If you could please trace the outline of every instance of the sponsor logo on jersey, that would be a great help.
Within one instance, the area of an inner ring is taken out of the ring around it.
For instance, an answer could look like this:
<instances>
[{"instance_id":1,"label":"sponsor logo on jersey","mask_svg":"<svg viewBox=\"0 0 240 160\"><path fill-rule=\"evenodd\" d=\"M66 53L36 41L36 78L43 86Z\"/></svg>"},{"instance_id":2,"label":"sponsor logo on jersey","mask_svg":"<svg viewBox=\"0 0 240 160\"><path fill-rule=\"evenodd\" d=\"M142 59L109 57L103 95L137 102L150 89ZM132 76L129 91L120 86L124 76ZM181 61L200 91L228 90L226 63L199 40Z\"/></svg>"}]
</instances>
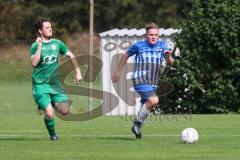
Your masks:
<instances>
[{"instance_id":1,"label":"sponsor logo on jersey","mask_svg":"<svg viewBox=\"0 0 240 160\"><path fill-rule=\"evenodd\" d=\"M43 60L42 64L51 64L57 62L57 56L53 55L48 56L48 55L44 57Z\"/></svg>"},{"instance_id":2,"label":"sponsor logo on jersey","mask_svg":"<svg viewBox=\"0 0 240 160\"><path fill-rule=\"evenodd\" d=\"M52 47L53 50L56 50L56 45L53 44Z\"/></svg>"},{"instance_id":3,"label":"sponsor logo on jersey","mask_svg":"<svg viewBox=\"0 0 240 160\"><path fill-rule=\"evenodd\" d=\"M157 52L162 52L162 48L160 47L158 47L157 50Z\"/></svg>"}]
</instances>

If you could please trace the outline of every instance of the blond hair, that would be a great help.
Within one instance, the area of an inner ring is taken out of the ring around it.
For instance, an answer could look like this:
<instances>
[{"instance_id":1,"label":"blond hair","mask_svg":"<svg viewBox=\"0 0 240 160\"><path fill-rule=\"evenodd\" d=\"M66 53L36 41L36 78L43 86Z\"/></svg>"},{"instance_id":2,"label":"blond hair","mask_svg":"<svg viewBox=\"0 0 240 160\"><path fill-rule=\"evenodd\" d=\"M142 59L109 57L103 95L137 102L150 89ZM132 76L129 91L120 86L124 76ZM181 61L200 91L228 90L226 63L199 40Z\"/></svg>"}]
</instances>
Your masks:
<instances>
[{"instance_id":1,"label":"blond hair","mask_svg":"<svg viewBox=\"0 0 240 160\"><path fill-rule=\"evenodd\" d=\"M149 29L154 29L152 28L157 29L159 29L158 25L153 22L149 23L148 23L145 28L146 29L146 33Z\"/></svg>"}]
</instances>

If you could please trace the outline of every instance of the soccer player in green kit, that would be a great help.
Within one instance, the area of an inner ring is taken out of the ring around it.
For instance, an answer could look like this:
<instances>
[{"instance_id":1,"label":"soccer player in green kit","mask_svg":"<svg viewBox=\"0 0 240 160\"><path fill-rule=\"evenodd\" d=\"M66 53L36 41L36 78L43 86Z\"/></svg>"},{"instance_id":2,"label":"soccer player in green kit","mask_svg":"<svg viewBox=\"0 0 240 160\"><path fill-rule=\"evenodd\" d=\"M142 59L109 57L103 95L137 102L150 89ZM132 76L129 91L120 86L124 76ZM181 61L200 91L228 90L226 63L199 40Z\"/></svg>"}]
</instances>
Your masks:
<instances>
[{"instance_id":1,"label":"soccer player in green kit","mask_svg":"<svg viewBox=\"0 0 240 160\"><path fill-rule=\"evenodd\" d=\"M46 19L39 19L35 25L35 29L37 37L34 43L32 44L30 52L31 52L31 63L33 67L32 79L33 91L33 96L38 107L43 110L44 116L44 121L50 137L53 141L59 139L55 132L54 109L61 114L65 115L69 112L69 108L68 97L64 92L60 80L58 69L59 65L58 64L59 54L69 57L75 69L76 74L75 78L75 82L78 83L82 78L81 72L73 53L69 51L67 47L62 41L52 38L52 28L50 20Z\"/></svg>"}]
</instances>

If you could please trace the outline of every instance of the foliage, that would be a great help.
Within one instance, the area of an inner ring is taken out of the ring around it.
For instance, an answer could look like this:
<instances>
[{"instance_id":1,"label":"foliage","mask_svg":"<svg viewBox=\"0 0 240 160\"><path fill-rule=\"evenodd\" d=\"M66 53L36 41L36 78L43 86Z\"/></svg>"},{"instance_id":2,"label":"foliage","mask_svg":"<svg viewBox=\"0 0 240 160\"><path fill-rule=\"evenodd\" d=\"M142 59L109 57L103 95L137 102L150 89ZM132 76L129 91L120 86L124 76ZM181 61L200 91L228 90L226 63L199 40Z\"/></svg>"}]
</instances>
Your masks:
<instances>
[{"instance_id":1,"label":"foliage","mask_svg":"<svg viewBox=\"0 0 240 160\"><path fill-rule=\"evenodd\" d=\"M84 0L74 0L70 1L58 0L12 0L8 1L0 1L0 7L1 11L0 18L1 26L0 37L0 41L10 41L26 39L31 39L34 35L34 24L38 18L48 18L52 20L54 25L55 36L61 36L61 39L66 34L70 34L77 33L88 30L89 26L89 2ZM97 0L95 3L94 17L95 21L95 31L100 32L115 28L133 27L142 28L147 22L154 21L162 27L173 27L178 25L177 20L182 15L181 12L186 0L176 1L178 0L163 0L159 1L151 0L116 0L112 1L104 0Z\"/></svg>"},{"instance_id":2,"label":"foliage","mask_svg":"<svg viewBox=\"0 0 240 160\"><path fill-rule=\"evenodd\" d=\"M240 32L240 1L216 0L193 0L191 9L185 11L186 18L181 25L182 31L177 39L182 55L180 60L176 64L177 72L171 77L171 81L175 84L177 88L174 94L165 99L172 110L185 110L191 108L192 111L196 113L219 113L240 112L240 80L240 46L239 42Z\"/></svg>"},{"instance_id":3,"label":"foliage","mask_svg":"<svg viewBox=\"0 0 240 160\"><path fill-rule=\"evenodd\" d=\"M22 11L23 9L19 2L12 2L14 3L9 2L1 3L0 4L0 26L0 40L6 39L7 40L15 40L15 39L17 36L22 34L21 27L22 24L24 20L23 18L24 13Z\"/></svg>"}]
</instances>

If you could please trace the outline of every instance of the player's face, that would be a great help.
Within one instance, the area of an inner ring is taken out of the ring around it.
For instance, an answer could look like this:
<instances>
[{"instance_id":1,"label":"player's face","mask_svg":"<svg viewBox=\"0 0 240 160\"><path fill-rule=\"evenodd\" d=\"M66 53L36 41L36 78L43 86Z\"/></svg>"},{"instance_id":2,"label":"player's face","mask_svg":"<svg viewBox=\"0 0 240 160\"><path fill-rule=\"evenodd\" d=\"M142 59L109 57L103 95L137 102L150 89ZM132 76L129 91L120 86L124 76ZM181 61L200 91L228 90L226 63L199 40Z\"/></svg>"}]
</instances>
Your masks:
<instances>
[{"instance_id":1,"label":"player's face","mask_svg":"<svg viewBox=\"0 0 240 160\"><path fill-rule=\"evenodd\" d=\"M52 27L50 22L43 22L43 26L41 30L39 31L44 37L48 38L52 37Z\"/></svg>"},{"instance_id":2,"label":"player's face","mask_svg":"<svg viewBox=\"0 0 240 160\"><path fill-rule=\"evenodd\" d=\"M146 39L150 44L155 45L157 42L159 38L159 29L153 28L152 28L148 30L146 34Z\"/></svg>"}]
</instances>

